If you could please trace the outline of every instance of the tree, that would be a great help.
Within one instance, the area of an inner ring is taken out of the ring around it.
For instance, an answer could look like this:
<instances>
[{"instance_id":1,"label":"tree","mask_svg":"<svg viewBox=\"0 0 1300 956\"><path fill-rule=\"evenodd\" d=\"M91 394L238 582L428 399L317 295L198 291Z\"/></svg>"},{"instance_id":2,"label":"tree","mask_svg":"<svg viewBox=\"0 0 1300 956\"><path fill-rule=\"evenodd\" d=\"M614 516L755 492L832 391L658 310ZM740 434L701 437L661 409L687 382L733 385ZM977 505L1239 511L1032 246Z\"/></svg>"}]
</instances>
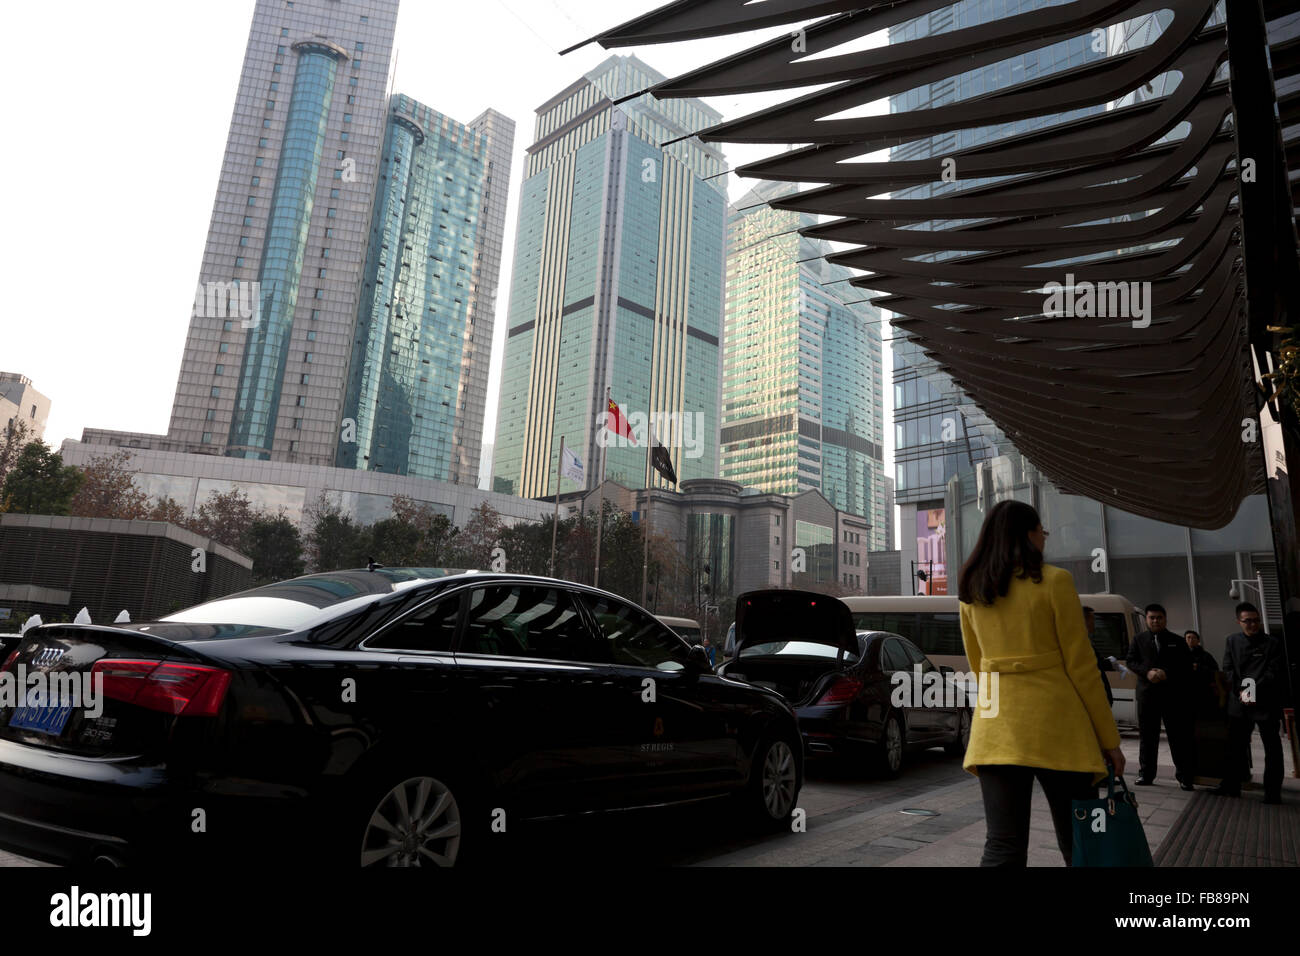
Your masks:
<instances>
[{"instance_id":1,"label":"tree","mask_svg":"<svg viewBox=\"0 0 1300 956\"><path fill-rule=\"evenodd\" d=\"M166 497L155 500L146 516L148 520L166 522L189 530L194 523L193 519L180 504L170 497Z\"/></svg>"},{"instance_id":2,"label":"tree","mask_svg":"<svg viewBox=\"0 0 1300 956\"><path fill-rule=\"evenodd\" d=\"M356 554L367 545L361 541L364 531L356 525L350 516L344 514L340 506L329 500L323 492L315 504L307 509L304 519L304 527L309 528L305 540L305 559L312 572L324 572L357 566Z\"/></svg>"},{"instance_id":3,"label":"tree","mask_svg":"<svg viewBox=\"0 0 1300 956\"><path fill-rule=\"evenodd\" d=\"M25 420L20 417L11 418L0 436L0 487L2 487L8 474L15 464L30 435L30 430Z\"/></svg>"},{"instance_id":4,"label":"tree","mask_svg":"<svg viewBox=\"0 0 1300 956\"><path fill-rule=\"evenodd\" d=\"M149 497L134 485L134 472L127 467L131 457L129 451L121 451L91 458L81 470L84 478L70 505L69 514L80 517L128 519L142 519L148 517L151 510Z\"/></svg>"},{"instance_id":5,"label":"tree","mask_svg":"<svg viewBox=\"0 0 1300 956\"><path fill-rule=\"evenodd\" d=\"M241 550L252 524L260 515L253 508L249 499L236 487L225 493L212 491L207 501L200 506L197 517L191 530L236 550Z\"/></svg>"},{"instance_id":6,"label":"tree","mask_svg":"<svg viewBox=\"0 0 1300 956\"><path fill-rule=\"evenodd\" d=\"M436 511L428 503L418 502L406 496L397 495L393 497L391 521L397 521L414 530L416 534L414 549L406 553L407 561L399 562L390 558L386 560L375 555L376 560L386 564L426 567L440 567L445 565L451 549L451 545L458 532L446 515Z\"/></svg>"},{"instance_id":7,"label":"tree","mask_svg":"<svg viewBox=\"0 0 1300 956\"><path fill-rule=\"evenodd\" d=\"M25 445L0 490L0 512L52 515L65 515L83 479L81 471L74 467L64 465L60 455L52 450L42 440L38 439Z\"/></svg>"},{"instance_id":8,"label":"tree","mask_svg":"<svg viewBox=\"0 0 1300 956\"><path fill-rule=\"evenodd\" d=\"M485 570L491 567L493 550L501 546L503 527L501 516L486 500L473 510L469 519L456 536L447 561L453 566L471 569Z\"/></svg>"},{"instance_id":9,"label":"tree","mask_svg":"<svg viewBox=\"0 0 1300 956\"><path fill-rule=\"evenodd\" d=\"M281 512L274 517L261 515L254 519L245 536L244 545L240 550L253 559L253 584L263 584L295 577L303 573L304 567L302 543L298 528Z\"/></svg>"}]
</instances>

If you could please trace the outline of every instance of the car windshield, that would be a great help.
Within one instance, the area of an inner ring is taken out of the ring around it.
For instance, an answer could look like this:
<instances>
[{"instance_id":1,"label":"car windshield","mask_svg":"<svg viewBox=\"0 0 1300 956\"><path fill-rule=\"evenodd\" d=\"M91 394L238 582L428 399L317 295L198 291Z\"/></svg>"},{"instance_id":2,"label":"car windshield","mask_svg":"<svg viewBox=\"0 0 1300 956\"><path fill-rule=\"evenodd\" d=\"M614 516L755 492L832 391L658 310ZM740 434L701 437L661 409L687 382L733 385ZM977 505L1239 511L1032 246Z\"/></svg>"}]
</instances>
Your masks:
<instances>
[{"instance_id":1,"label":"car windshield","mask_svg":"<svg viewBox=\"0 0 1300 956\"><path fill-rule=\"evenodd\" d=\"M821 657L835 660L840 651L837 647L825 644L799 641L784 641L782 642L767 642L744 647L739 655L741 658L767 656L794 657ZM858 661L858 654L846 653L843 659L850 663Z\"/></svg>"}]
</instances>

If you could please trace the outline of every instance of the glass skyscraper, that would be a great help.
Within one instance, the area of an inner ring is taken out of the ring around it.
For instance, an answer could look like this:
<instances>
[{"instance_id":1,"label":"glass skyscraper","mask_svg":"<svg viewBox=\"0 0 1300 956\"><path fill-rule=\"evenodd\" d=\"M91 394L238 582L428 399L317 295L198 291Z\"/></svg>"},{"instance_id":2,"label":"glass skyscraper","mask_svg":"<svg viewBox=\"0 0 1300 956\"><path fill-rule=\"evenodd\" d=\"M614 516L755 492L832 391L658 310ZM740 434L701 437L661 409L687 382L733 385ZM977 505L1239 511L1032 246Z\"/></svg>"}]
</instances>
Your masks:
<instances>
[{"instance_id":1,"label":"glass skyscraper","mask_svg":"<svg viewBox=\"0 0 1300 956\"><path fill-rule=\"evenodd\" d=\"M816 224L814 217L764 205L787 190L765 183L733 206L728 223L727 293L721 441L722 477L771 493L793 494L818 489L837 509L868 518L871 525L868 550L886 550L887 513L893 506L883 483L883 422L880 312L844 281L854 274L821 258L832 251L828 243L798 236L796 229Z\"/></svg>"},{"instance_id":2,"label":"glass skyscraper","mask_svg":"<svg viewBox=\"0 0 1300 956\"><path fill-rule=\"evenodd\" d=\"M504 216L504 194L508 180L514 123L493 112L465 126L407 97L393 96L353 344L338 452L339 466L477 484L478 457ZM471 407L477 411L476 420L467 421Z\"/></svg>"},{"instance_id":3,"label":"glass skyscraper","mask_svg":"<svg viewBox=\"0 0 1300 956\"><path fill-rule=\"evenodd\" d=\"M645 95L614 106L613 100L645 89L663 77L633 56L614 56L540 106L522 188L494 455L493 489L535 498L556 491L556 456L561 436L584 463L588 487L599 481L603 450L606 477L636 488L663 482L647 472L644 446L599 447L596 424L605 410L606 387L628 417L669 416L657 436L669 449L679 478L716 477L726 200L721 176L726 167L721 153L695 139L658 145L720 121L720 114L692 99L657 101Z\"/></svg>"}]
</instances>

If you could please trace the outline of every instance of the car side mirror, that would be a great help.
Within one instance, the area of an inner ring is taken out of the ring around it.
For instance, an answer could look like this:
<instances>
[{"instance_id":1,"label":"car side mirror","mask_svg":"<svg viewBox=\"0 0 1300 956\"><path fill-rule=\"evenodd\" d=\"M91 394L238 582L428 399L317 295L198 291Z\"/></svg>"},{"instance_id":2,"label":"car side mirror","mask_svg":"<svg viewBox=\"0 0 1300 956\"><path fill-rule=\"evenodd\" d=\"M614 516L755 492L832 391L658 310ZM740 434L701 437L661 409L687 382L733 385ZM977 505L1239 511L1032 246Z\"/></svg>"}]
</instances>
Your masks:
<instances>
[{"instance_id":1,"label":"car side mirror","mask_svg":"<svg viewBox=\"0 0 1300 956\"><path fill-rule=\"evenodd\" d=\"M701 644L695 644L690 647L688 654L688 661L692 662L700 672L712 672L713 668L708 659L707 653Z\"/></svg>"}]
</instances>

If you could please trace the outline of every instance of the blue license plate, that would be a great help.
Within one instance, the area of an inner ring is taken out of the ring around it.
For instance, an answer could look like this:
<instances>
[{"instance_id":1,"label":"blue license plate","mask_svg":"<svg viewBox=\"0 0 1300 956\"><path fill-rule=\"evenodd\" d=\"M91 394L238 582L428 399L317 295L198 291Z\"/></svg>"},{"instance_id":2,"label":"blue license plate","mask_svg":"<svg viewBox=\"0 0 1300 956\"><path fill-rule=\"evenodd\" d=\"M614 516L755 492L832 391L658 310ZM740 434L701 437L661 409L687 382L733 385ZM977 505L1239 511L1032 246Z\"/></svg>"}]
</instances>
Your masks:
<instances>
[{"instance_id":1,"label":"blue license plate","mask_svg":"<svg viewBox=\"0 0 1300 956\"><path fill-rule=\"evenodd\" d=\"M54 736L61 734L71 714L73 705L56 702L49 704L32 706L24 705L16 708L11 717L8 726L15 729L25 729Z\"/></svg>"}]
</instances>

